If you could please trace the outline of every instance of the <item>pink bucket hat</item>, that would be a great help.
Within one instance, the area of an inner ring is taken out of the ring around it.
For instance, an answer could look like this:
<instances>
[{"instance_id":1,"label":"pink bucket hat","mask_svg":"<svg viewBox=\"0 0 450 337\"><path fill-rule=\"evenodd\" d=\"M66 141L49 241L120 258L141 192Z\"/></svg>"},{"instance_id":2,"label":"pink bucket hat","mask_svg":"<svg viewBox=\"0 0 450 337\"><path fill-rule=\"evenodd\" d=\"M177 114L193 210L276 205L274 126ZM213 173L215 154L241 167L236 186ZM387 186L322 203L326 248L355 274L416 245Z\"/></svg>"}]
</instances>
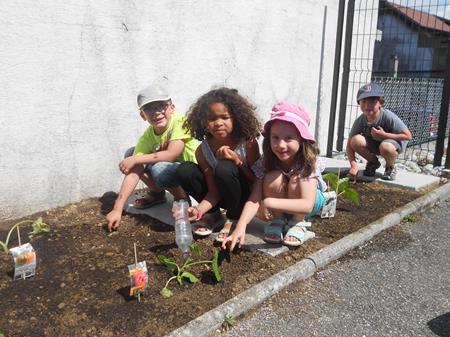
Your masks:
<instances>
[{"instance_id":1,"label":"pink bucket hat","mask_svg":"<svg viewBox=\"0 0 450 337\"><path fill-rule=\"evenodd\" d=\"M265 123L263 133L265 135L267 127L272 121L277 120L285 121L294 124L303 139L307 140L311 143L315 143L315 139L308 129L310 122L310 118L308 113L302 106L298 105L285 101L280 101L274 105L272 109L270 120Z\"/></svg>"}]
</instances>

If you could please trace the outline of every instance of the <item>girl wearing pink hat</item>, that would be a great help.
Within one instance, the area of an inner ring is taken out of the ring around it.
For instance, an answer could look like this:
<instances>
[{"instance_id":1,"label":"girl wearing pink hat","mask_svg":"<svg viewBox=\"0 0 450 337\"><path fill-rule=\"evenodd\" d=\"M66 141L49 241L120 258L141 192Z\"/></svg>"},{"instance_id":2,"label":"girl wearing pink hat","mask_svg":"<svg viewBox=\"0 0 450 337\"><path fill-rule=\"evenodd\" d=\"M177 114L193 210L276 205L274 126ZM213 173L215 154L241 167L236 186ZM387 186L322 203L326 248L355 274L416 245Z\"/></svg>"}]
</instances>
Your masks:
<instances>
[{"instance_id":1,"label":"girl wearing pink hat","mask_svg":"<svg viewBox=\"0 0 450 337\"><path fill-rule=\"evenodd\" d=\"M250 197L246 203L233 233L222 243L222 248L226 248L227 244L231 242L230 249L233 250L235 245L239 242L239 246L245 244L245 233L247 225L255 215L263 220L272 222L265 229L265 241L271 243L282 243L289 246L298 246L316 235L306 228L312 225L304 219L311 217L319 212L325 201L323 192L327 187L321 176L322 166L318 159L319 151L315 145L315 140L308 128L310 121L309 115L303 107L282 100L273 107L270 120L264 125L263 156L252 168L256 177Z\"/></svg>"}]
</instances>

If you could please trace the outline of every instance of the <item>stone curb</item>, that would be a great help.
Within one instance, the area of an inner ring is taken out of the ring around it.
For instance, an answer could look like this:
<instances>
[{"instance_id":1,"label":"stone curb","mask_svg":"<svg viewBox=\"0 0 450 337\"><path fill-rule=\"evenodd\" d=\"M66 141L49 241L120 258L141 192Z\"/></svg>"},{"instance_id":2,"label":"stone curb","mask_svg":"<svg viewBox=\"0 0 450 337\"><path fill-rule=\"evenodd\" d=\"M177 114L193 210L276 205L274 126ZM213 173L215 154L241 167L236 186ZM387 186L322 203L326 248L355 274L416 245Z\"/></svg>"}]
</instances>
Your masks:
<instances>
[{"instance_id":1,"label":"stone curb","mask_svg":"<svg viewBox=\"0 0 450 337\"><path fill-rule=\"evenodd\" d=\"M413 201L351 234L331 244L282 271L254 286L170 333L165 337L207 337L217 330L223 322L226 315L236 317L253 308L295 281L305 279L311 276L320 268L337 259L353 249L372 239L375 235L388 228L399 224L402 219L413 212L422 212L431 207L436 203L450 198L450 182L440 187Z\"/></svg>"}]
</instances>

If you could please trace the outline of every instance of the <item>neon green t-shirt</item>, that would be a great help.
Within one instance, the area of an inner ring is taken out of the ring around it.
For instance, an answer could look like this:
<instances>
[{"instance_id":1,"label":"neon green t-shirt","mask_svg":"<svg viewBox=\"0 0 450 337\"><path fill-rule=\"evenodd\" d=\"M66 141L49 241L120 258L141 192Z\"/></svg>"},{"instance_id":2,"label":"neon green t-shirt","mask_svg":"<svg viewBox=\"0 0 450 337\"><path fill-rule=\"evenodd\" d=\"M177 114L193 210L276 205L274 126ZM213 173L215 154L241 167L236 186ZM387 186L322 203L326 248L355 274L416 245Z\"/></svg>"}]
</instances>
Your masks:
<instances>
[{"instance_id":1,"label":"neon green t-shirt","mask_svg":"<svg viewBox=\"0 0 450 337\"><path fill-rule=\"evenodd\" d=\"M149 127L140 138L134 150L133 155L140 155L153 153L167 149L168 143L173 140L183 140L185 144L184 149L176 161L181 162L190 161L196 163L195 152L199 142L191 136L187 130L183 128L183 124L186 118L187 117L177 114L173 114L168 127L162 134L156 135L152 126Z\"/></svg>"}]
</instances>

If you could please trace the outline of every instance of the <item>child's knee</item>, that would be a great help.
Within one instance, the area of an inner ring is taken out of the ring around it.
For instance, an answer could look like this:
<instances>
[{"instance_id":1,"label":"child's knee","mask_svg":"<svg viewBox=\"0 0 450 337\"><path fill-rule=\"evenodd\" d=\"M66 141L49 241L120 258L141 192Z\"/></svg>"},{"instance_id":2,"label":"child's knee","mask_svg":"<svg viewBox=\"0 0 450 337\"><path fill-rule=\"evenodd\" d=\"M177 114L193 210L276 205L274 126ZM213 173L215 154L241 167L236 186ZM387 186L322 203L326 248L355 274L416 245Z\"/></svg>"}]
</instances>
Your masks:
<instances>
[{"instance_id":1,"label":"child's knee","mask_svg":"<svg viewBox=\"0 0 450 337\"><path fill-rule=\"evenodd\" d=\"M350 140L350 146L351 146L353 150L357 151L363 148L367 147L367 143L365 138L361 135L354 135Z\"/></svg>"},{"instance_id":2,"label":"child's knee","mask_svg":"<svg viewBox=\"0 0 450 337\"><path fill-rule=\"evenodd\" d=\"M229 177L234 176L239 173L239 169L232 161L228 160L219 160L215 168L215 174L216 178L221 180L225 180Z\"/></svg>"},{"instance_id":3,"label":"child's knee","mask_svg":"<svg viewBox=\"0 0 450 337\"><path fill-rule=\"evenodd\" d=\"M267 186L281 183L283 180L283 176L282 172L278 170L273 170L275 171L271 171L265 174L263 182L263 184Z\"/></svg>"},{"instance_id":4,"label":"child's knee","mask_svg":"<svg viewBox=\"0 0 450 337\"><path fill-rule=\"evenodd\" d=\"M263 184L263 189L266 195L274 193L278 194L283 191L286 190L286 186L287 186L283 176L282 172L278 170L268 172L264 177Z\"/></svg>"},{"instance_id":5,"label":"child's knee","mask_svg":"<svg viewBox=\"0 0 450 337\"><path fill-rule=\"evenodd\" d=\"M381 156L395 156L395 158L398 154L398 150L396 146L392 143L390 142L384 141L380 144L379 149L379 151Z\"/></svg>"},{"instance_id":6,"label":"child's knee","mask_svg":"<svg viewBox=\"0 0 450 337\"><path fill-rule=\"evenodd\" d=\"M151 175L156 185L161 188L174 187L179 186L178 179L177 181L176 173L179 163L165 162L160 162L153 164L150 168Z\"/></svg>"},{"instance_id":7,"label":"child's knee","mask_svg":"<svg viewBox=\"0 0 450 337\"><path fill-rule=\"evenodd\" d=\"M177 167L176 171L176 175L178 179L182 179L182 180L186 179L190 179L190 178L198 169L197 165L195 163L191 162L183 162Z\"/></svg>"}]
</instances>

